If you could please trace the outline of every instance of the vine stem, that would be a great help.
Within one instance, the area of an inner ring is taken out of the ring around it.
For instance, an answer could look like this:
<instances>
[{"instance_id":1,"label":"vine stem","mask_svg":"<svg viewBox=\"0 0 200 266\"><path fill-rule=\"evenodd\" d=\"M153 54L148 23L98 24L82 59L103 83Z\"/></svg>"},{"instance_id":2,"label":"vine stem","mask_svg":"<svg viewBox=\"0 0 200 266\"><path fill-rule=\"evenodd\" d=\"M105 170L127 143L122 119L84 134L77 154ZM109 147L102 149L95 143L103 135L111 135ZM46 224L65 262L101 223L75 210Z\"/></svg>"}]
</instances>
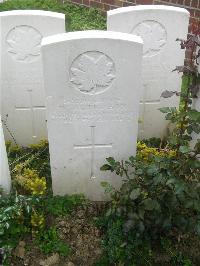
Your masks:
<instances>
[{"instance_id":1,"label":"vine stem","mask_svg":"<svg viewBox=\"0 0 200 266\"><path fill-rule=\"evenodd\" d=\"M194 78L192 74L188 74L188 77L186 89L186 95L184 98L183 96L184 106L182 110L184 113L184 115L181 122L180 123L180 134L178 138L177 152L179 156L179 149L181 145L181 141L184 133L185 131L185 125L187 114L189 102L190 91L189 86L190 86L193 79ZM189 65L192 69L194 66L194 54L197 48L197 45L194 43L192 48L191 51L190 56ZM180 108L179 109L180 111Z\"/></svg>"}]
</instances>

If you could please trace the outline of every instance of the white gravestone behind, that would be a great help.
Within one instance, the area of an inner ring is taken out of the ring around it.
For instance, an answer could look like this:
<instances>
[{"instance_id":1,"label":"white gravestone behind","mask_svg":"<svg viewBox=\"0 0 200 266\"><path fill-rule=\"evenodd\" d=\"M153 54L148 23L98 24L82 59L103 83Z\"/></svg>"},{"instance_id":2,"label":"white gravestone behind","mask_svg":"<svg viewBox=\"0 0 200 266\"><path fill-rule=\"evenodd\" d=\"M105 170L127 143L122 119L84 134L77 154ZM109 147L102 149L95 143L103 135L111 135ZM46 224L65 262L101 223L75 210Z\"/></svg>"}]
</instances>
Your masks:
<instances>
[{"instance_id":1,"label":"white gravestone behind","mask_svg":"<svg viewBox=\"0 0 200 266\"><path fill-rule=\"evenodd\" d=\"M65 32L65 18L64 14L46 11L26 10L18 10L16 11L0 12L1 34L1 48L0 52L1 56L1 70L0 77L2 93L2 99L1 103L2 113L2 118L6 123L8 128L15 137L18 144L25 146L29 144L37 142L41 139L47 137L45 111L45 100L43 83L42 68L40 49L42 38L51 35ZM4 126L5 138L10 140L10 135Z\"/></svg>"},{"instance_id":2,"label":"white gravestone behind","mask_svg":"<svg viewBox=\"0 0 200 266\"><path fill-rule=\"evenodd\" d=\"M0 188L2 188L4 193L8 193L10 192L11 184L10 172L9 170L7 154L5 144L3 130L1 120L1 115L0 117Z\"/></svg>"},{"instance_id":3,"label":"white gravestone behind","mask_svg":"<svg viewBox=\"0 0 200 266\"><path fill-rule=\"evenodd\" d=\"M138 127L139 99L141 83L142 40L137 36L113 32L99 31L87 31L83 32L70 33L44 39L42 46L45 88L47 99L47 116L48 136L50 148L51 170L54 194L64 194L83 193L92 200L101 200L105 199L104 189L100 185L100 181L107 181L116 186L120 185L121 179L106 172L101 172L100 168L105 162L105 158L112 156L118 159L125 159L135 154Z\"/></svg>"},{"instance_id":4,"label":"white gravestone behind","mask_svg":"<svg viewBox=\"0 0 200 266\"><path fill-rule=\"evenodd\" d=\"M177 38L186 39L187 37L189 17L189 12L182 8L167 6L159 6L155 5L147 6L143 5L143 6L119 8L108 12L107 26L108 30L123 32L134 34L141 36L144 42L143 53L143 64L142 69L143 94L141 97L140 111L139 138L161 137L167 133L168 123L164 118L164 115L157 109L166 106L178 106L179 102L179 98L177 96L167 99L160 98L161 93L165 90L175 91L181 89L181 75L171 71L177 66L183 65L185 56L184 51L180 49L180 43L175 41Z\"/></svg>"}]
</instances>

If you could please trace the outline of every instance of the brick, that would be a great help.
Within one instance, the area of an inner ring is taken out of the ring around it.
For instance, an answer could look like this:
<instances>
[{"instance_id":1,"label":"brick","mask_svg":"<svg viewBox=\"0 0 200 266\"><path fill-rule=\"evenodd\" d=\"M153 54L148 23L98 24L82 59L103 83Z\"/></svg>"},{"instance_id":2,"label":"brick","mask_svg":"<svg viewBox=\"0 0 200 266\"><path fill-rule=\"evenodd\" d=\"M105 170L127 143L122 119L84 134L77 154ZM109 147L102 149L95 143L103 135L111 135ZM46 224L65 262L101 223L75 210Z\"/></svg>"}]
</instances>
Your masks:
<instances>
[{"instance_id":1,"label":"brick","mask_svg":"<svg viewBox=\"0 0 200 266\"><path fill-rule=\"evenodd\" d=\"M90 4L89 0L83 0L83 5L88 6L89 6L89 2Z\"/></svg>"},{"instance_id":2,"label":"brick","mask_svg":"<svg viewBox=\"0 0 200 266\"><path fill-rule=\"evenodd\" d=\"M188 10L190 13L191 17L195 17L195 10L188 9Z\"/></svg>"},{"instance_id":3,"label":"brick","mask_svg":"<svg viewBox=\"0 0 200 266\"><path fill-rule=\"evenodd\" d=\"M118 0L114 0L114 5L118 7L122 7L123 5L123 1Z\"/></svg>"},{"instance_id":4,"label":"brick","mask_svg":"<svg viewBox=\"0 0 200 266\"><path fill-rule=\"evenodd\" d=\"M73 0L70 2L77 4L82 4L82 0Z\"/></svg>"},{"instance_id":5,"label":"brick","mask_svg":"<svg viewBox=\"0 0 200 266\"><path fill-rule=\"evenodd\" d=\"M135 5L137 5L136 0L128 0L124 2L129 2Z\"/></svg>"},{"instance_id":6,"label":"brick","mask_svg":"<svg viewBox=\"0 0 200 266\"><path fill-rule=\"evenodd\" d=\"M182 5L184 5L184 0L177 0L177 4Z\"/></svg>"},{"instance_id":7,"label":"brick","mask_svg":"<svg viewBox=\"0 0 200 266\"><path fill-rule=\"evenodd\" d=\"M113 5L114 5L114 0L102 0L101 2L106 4Z\"/></svg>"},{"instance_id":8,"label":"brick","mask_svg":"<svg viewBox=\"0 0 200 266\"><path fill-rule=\"evenodd\" d=\"M147 4L152 4L153 0L137 0L137 4L144 4L149 5Z\"/></svg>"},{"instance_id":9,"label":"brick","mask_svg":"<svg viewBox=\"0 0 200 266\"><path fill-rule=\"evenodd\" d=\"M191 5L189 6L196 8L197 8L198 4L198 0L192 0L191 3Z\"/></svg>"},{"instance_id":10,"label":"brick","mask_svg":"<svg viewBox=\"0 0 200 266\"><path fill-rule=\"evenodd\" d=\"M119 8L116 6L111 5L110 7L111 11L113 9Z\"/></svg>"},{"instance_id":11,"label":"brick","mask_svg":"<svg viewBox=\"0 0 200 266\"><path fill-rule=\"evenodd\" d=\"M110 5L106 4L103 4L103 7L105 11L109 11L111 8L110 9Z\"/></svg>"},{"instance_id":12,"label":"brick","mask_svg":"<svg viewBox=\"0 0 200 266\"><path fill-rule=\"evenodd\" d=\"M164 2L156 1L154 0L154 4L165 5L171 5L173 4L168 2Z\"/></svg>"},{"instance_id":13,"label":"brick","mask_svg":"<svg viewBox=\"0 0 200 266\"><path fill-rule=\"evenodd\" d=\"M95 1L90 1L90 6L98 9L103 9L103 4Z\"/></svg>"},{"instance_id":14,"label":"brick","mask_svg":"<svg viewBox=\"0 0 200 266\"><path fill-rule=\"evenodd\" d=\"M200 19L200 10L195 10L195 17L198 19Z\"/></svg>"},{"instance_id":15,"label":"brick","mask_svg":"<svg viewBox=\"0 0 200 266\"><path fill-rule=\"evenodd\" d=\"M123 2L123 7L130 6L134 6L136 4L129 2Z\"/></svg>"},{"instance_id":16,"label":"brick","mask_svg":"<svg viewBox=\"0 0 200 266\"><path fill-rule=\"evenodd\" d=\"M190 18L189 25L189 32L191 32L194 28L196 24L196 19L194 18Z\"/></svg>"},{"instance_id":17,"label":"brick","mask_svg":"<svg viewBox=\"0 0 200 266\"><path fill-rule=\"evenodd\" d=\"M185 6L190 6L191 0L185 0Z\"/></svg>"}]
</instances>

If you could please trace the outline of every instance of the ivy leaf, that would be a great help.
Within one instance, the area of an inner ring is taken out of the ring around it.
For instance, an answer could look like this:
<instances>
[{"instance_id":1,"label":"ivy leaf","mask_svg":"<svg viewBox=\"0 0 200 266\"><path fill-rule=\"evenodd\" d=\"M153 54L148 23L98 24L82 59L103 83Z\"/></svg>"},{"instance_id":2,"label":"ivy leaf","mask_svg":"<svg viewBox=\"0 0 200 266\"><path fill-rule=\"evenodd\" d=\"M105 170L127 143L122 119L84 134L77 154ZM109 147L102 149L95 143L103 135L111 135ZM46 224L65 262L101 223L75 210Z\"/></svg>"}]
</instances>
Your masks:
<instances>
[{"instance_id":1,"label":"ivy leaf","mask_svg":"<svg viewBox=\"0 0 200 266\"><path fill-rule=\"evenodd\" d=\"M154 210L159 210L160 208L160 207L159 203L155 200L153 200L149 198L150 199L145 199L143 202L145 210L152 211L150 210L156 209Z\"/></svg>"},{"instance_id":2,"label":"ivy leaf","mask_svg":"<svg viewBox=\"0 0 200 266\"><path fill-rule=\"evenodd\" d=\"M111 164L109 165L115 165L115 159L113 157L110 157L106 158L107 162Z\"/></svg>"},{"instance_id":3,"label":"ivy leaf","mask_svg":"<svg viewBox=\"0 0 200 266\"><path fill-rule=\"evenodd\" d=\"M164 228L169 230L171 227L171 218L166 218L163 222L163 228Z\"/></svg>"},{"instance_id":4,"label":"ivy leaf","mask_svg":"<svg viewBox=\"0 0 200 266\"><path fill-rule=\"evenodd\" d=\"M153 179L153 181L155 185L162 184L165 182L165 178L161 175L163 174L158 174L160 175L156 175Z\"/></svg>"},{"instance_id":5,"label":"ivy leaf","mask_svg":"<svg viewBox=\"0 0 200 266\"><path fill-rule=\"evenodd\" d=\"M136 188L138 189L133 189L130 194L130 199L133 200L137 199L140 195L141 191L140 188Z\"/></svg>"},{"instance_id":6,"label":"ivy leaf","mask_svg":"<svg viewBox=\"0 0 200 266\"><path fill-rule=\"evenodd\" d=\"M139 176L141 176L142 175L144 171L141 169L137 169L136 171L135 169L135 174Z\"/></svg>"},{"instance_id":7,"label":"ivy leaf","mask_svg":"<svg viewBox=\"0 0 200 266\"><path fill-rule=\"evenodd\" d=\"M112 167L110 165L106 164L105 164L99 168L101 169L99 170L103 171L107 171L112 169Z\"/></svg>"},{"instance_id":8,"label":"ivy leaf","mask_svg":"<svg viewBox=\"0 0 200 266\"><path fill-rule=\"evenodd\" d=\"M150 175L154 175L158 173L159 169L156 165L152 165L147 169L147 173Z\"/></svg>"},{"instance_id":9,"label":"ivy leaf","mask_svg":"<svg viewBox=\"0 0 200 266\"><path fill-rule=\"evenodd\" d=\"M190 148L187 146L180 146L179 151L182 153L186 153L190 152Z\"/></svg>"},{"instance_id":10,"label":"ivy leaf","mask_svg":"<svg viewBox=\"0 0 200 266\"><path fill-rule=\"evenodd\" d=\"M198 134L200 133L200 124L198 123L199 124L196 123L192 125L192 128L195 133Z\"/></svg>"},{"instance_id":11,"label":"ivy leaf","mask_svg":"<svg viewBox=\"0 0 200 266\"><path fill-rule=\"evenodd\" d=\"M139 230L142 234L144 232L145 228L145 226L143 222L141 221L140 220L139 224L138 228L139 226Z\"/></svg>"},{"instance_id":12,"label":"ivy leaf","mask_svg":"<svg viewBox=\"0 0 200 266\"><path fill-rule=\"evenodd\" d=\"M188 115L190 118L191 119L194 121L200 121L200 112L199 112L196 110L190 110L188 113Z\"/></svg>"},{"instance_id":13,"label":"ivy leaf","mask_svg":"<svg viewBox=\"0 0 200 266\"><path fill-rule=\"evenodd\" d=\"M131 219L127 220L124 224L123 229L125 233L129 232L134 226L135 224L136 223L132 220Z\"/></svg>"},{"instance_id":14,"label":"ivy leaf","mask_svg":"<svg viewBox=\"0 0 200 266\"><path fill-rule=\"evenodd\" d=\"M167 113L170 112L170 108L168 107L165 107L157 109L159 110L163 113Z\"/></svg>"}]
</instances>

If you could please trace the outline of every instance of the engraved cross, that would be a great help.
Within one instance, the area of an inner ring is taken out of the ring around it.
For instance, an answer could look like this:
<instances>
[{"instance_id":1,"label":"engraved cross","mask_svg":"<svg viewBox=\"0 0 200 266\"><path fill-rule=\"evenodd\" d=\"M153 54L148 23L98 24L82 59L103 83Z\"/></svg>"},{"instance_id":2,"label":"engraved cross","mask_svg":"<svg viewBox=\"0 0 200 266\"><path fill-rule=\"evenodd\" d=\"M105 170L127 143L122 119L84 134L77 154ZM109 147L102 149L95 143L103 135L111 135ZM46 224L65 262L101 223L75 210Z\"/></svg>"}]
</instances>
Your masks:
<instances>
[{"instance_id":1,"label":"engraved cross","mask_svg":"<svg viewBox=\"0 0 200 266\"><path fill-rule=\"evenodd\" d=\"M45 106L34 106L33 104L32 89L28 89L30 90L27 90L29 94L29 96L30 106L28 107L16 107L16 110L30 110L31 112L31 118L32 134L32 138L35 139L37 138L36 131L36 124L34 110L40 109L38 110L45 109Z\"/></svg>"},{"instance_id":2,"label":"engraved cross","mask_svg":"<svg viewBox=\"0 0 200 266\"><path fill-rule=\"evenodd\" d=\"M85 145L74 145L74 149L91 149L91 176L89 177L94 178L96 178L94 173L95 153L95 149L98 148L112 148L112 143L106 144L96 144L95 137L95 130L96 126L90 126L91 130L91 144Z\"/></svg>"}]
</instances>

